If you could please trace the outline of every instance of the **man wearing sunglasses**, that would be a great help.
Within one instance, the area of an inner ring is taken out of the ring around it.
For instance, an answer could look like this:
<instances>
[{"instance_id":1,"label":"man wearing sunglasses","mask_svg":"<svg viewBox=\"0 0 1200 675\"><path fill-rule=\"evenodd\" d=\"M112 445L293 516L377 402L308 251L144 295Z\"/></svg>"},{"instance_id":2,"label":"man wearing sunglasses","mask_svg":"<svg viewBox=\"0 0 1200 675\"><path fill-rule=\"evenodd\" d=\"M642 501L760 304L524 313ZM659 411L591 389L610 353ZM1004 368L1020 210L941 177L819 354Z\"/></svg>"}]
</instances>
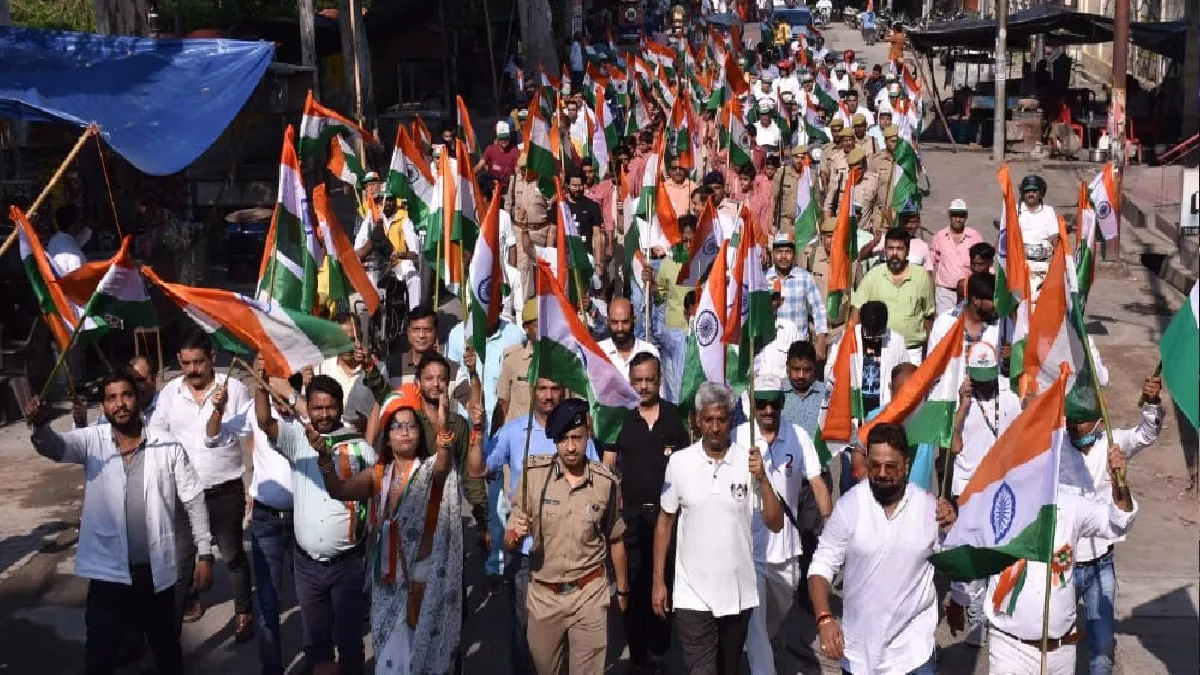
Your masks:
<instances>
[{"instance_id":1,"label":"man wearing sunglasses","mask_svg":"<svg viewBox=\"0 0 1200 675\"><path fill-rule=\"evenodd\" d=\"M778 376L760 371L755 380L753 391L753 421L744 423L735 430L734 443L744 445L758 447L770 487L776 493L788 521L778 533L768 530L757 510L752 523L753 555L760 604L751 613L746 645L751 675L776 672L771 642L789 611L797 588L804 577L801 561L803 550L800 525L797 519L802 484L807 481L815 498L823 522L831 511L831 499L828 487L820 477L821 467L811 436L799 426L782 423L783 393L781 380ZM751 436L751 423L756 425Z\"/></svg>"}]
</instances>

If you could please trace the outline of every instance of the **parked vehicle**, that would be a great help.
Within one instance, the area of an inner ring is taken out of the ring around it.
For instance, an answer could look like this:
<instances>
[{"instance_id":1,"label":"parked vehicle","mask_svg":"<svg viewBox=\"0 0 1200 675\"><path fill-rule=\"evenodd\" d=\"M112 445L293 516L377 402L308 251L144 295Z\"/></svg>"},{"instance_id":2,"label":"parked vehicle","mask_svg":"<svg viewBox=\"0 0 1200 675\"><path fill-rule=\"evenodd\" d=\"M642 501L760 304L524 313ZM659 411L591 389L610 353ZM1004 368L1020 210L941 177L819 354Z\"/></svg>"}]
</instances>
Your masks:
<instances>
[{"instance_id":1,"label":"parked vehicle","mask_svg":"<svg viewBox=\"0 0 1200 675\"><path fill-rule=\"evenodd\" d=\"M775 7L772 12L769 19L769 25L774 26L782 19L791 29L793 36L800 35L808 36L808 30L814 23L813 12L806 7Z\"/></svg>"}]
</instances>

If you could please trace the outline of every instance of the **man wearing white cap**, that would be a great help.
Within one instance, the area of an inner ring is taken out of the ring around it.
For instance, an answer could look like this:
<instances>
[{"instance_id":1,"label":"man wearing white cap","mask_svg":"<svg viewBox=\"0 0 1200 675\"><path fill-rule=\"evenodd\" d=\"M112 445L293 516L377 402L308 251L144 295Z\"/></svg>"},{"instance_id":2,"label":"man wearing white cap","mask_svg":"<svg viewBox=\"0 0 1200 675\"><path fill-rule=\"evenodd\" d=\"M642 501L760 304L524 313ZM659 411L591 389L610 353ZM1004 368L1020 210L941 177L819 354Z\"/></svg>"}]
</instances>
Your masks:
<instances>
[{"instance_id":1,"label":"man wearing white cap","mask_svg":"<svg viewBox=\"0 0 1200 675\"><path fill-rule=\"evenodd\" d=\"M933 277L935 288L935 303L938 314L943 314L953 309L958 303L959 284L970 274L970 248L983 240L978 230L966 226L968 212L966 202L960 198L956 198L951 201L948 211L949 225L935 233L929 246L930 253L925 262L925 267Z\"/></svg>"},{"instance_id":2,"label":"man wearing white cap","mask_svg":"<svg viewBox=\"0 0 1200 675\"><path fill-rule=\"evenodd\" d=\"M780 128L775 121L775 98L760 98L757 104L758 118L755 124L756 128L755 143L769 152L778 152L781 143L782 133Z\"/></svg>"},{"instance_id":3,"label":"man wearing white cap","mask_svg":"<svg viewBox=\"0 0 1200 675\"><path fill-rule=\"evenodd\" d=\"M828 487L820 476L821 467L814 444L808 433L797 425L782 423L782 380L777 374L760 372L756 376L753 391L753 420L742 424L736 430L733 443L751 447L751 424L755 424L753 444L760 452L770 488L775 491L788 521L780 531L774 533L764 524L760 512L756 510L752 523L753 557L760 603L751 614L746 643L746 651L752 675L775 674L771 640L779 629L792 604L796 590L802 578L801 561L803 551L798 513L800 493L805 480L810 485L823 521L833 509Z\"/></svg>"},{"instance_id":4,"label":"man wearing white cap","mask_svg":"<svg viewBox=\"0 0 1200 675\"><path fill-rule=\"evenodd\" d=\"M485 149L480 160L475 168L476 173L488 172L497 180L502 194L506 191L508 183L515 171L519 152L518 148L511 142L511 131L509 123L503 119L495 123L495 141Z\"/></svg>"},{"instance_id":5,"label":"man wearing white cap","mask_svg":"<svg viewBox=\"0 0 1200 675\"><path fill-rule=\"evenodd\" d=\"M848 91L852 85L851 77L846 70L846 64L840 61L835 64L834 72L830 75L830 79L836 90L840 93Z\"/></svg>"},{"instance_id":6,"label":"man wearing white cap","mask_svg":"<svg viewBox=\"0 0 1200 675\"><path fill-rule=\"evenodd\" d=\"M966 376L960 389L950 450L954 457L951 493L955 500L961 495L985 455L1021 412L1021 401L1000 377L1000 360L994 344L983 341L971 343L965 352ZM957 602L970 600L966 607L967 631L965 642L973 647L981 645L987 622L983 606L986 580L981 579L964 584L946 609L949 614L961 613L964 608Z\"/></svg>"}]
</instances>

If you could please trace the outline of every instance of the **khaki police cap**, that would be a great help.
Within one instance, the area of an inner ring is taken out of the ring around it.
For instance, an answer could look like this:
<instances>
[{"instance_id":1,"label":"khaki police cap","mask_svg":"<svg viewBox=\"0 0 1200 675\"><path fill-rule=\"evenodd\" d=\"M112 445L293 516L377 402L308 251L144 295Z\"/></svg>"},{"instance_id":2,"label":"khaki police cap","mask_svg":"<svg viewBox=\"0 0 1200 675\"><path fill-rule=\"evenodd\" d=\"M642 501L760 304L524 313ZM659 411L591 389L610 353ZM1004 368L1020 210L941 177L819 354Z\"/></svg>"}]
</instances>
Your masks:
<instances>
[{"instance_id":1,"label":"khaki police cap","mask_svg":"<svg viewBox=\"0 0 1200 675\"><path fill-rule=\"evenodd\" d=\"M839 117L830 121L829 126L831 130L836 130L841 129L844 125L843 120Z\"/></svg>"},{"instance_id":2,"label":"khaki police cap","mask_svg":"<svg viewBox=\"0 0 1200 675\"><path fill-rule=\"evenodd\" d=\"M809 149L807 145L803 144L798 144L794 149L792 153L794 157L803 155L807 154Z\"/></svg>"},{"instance_id":3,"label":"khaki police cap","mask_svg":"<svg viewBox=\"0 0 1200 675\"><path fill-rule=\"evenodd\" d=\"M852 166L862 162L865 158L865 154L862 149L856 147L849 152L846 159L847 163Z\"/></svg>"},{"instance_id":4,"label":"khaki police cap","mask_svg":"<svg viewBox=\"0 0 1200 675\"><path fill-rule=\"evenodd\" d=\"M888 125L883 131L883 136L887 138L898 137L898 128L893 125Z\"/></svg>"},{"instance_id":5,"label":"khaki police cap","mask_svg":"<svg viewBox=\"0 0 1200 675\"><path fill-rule=\"evenodd\" d=\"M862 124L866 124L867 121L865 116L861 113L855 113L852 117L852 125L856 126Z\"/></svg>"},{"instance_id":6,"label":"khaki police cap","mask_svg":"<svg viewBox=\"0 0 1200 675\"><path fill-rule=\"evenodd\" d=\"M821 223L820 229L821 233L832 233L836 230L837 216L830 215L824 219Z\"/></svg>"},{"instance_id":7,"label":"khaki police cap","mask_svg":"<svg viewBox=\"0 0 1200 675\"><path fill-rule=\"evenodd\" d=\"M854 138L854 132L852 128L846 128L842 129L838 134L839 137L847 137Z\"/></svg>"}]
</instances>

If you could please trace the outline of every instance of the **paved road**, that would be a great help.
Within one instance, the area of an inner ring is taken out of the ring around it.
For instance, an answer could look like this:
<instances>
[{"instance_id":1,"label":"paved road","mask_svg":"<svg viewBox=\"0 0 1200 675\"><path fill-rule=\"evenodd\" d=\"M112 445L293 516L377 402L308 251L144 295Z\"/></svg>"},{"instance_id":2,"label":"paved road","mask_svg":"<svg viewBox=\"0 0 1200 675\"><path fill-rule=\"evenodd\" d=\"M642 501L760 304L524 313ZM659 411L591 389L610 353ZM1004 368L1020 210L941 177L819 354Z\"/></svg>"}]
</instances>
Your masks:
<instances>
[{"instance_id":1,"label":"paved road","mask_svg":"<svg viewBox=\"0 0 1200 675\"><path fill-rule=\"evenodd\" d=\"M56 466L34 455L22 425L0 428L0 514L0 673L68 674L78 672L82 661L84 583L71 575L82 480L76 468ZM1118 597L1118 672L1132 675L1197 672L1198 547L1196 493L1187 492L1187 460L1195 464L1196 434L1180 426L1172 409L1159 443L1132 461L1128 477L1141 509L1137 525L1117 549ZM1136 422L1135 402L1142 377L1153 369L1158 359L1156 345L1164 324L1180 303L1179 294L1142 271L1133 252L1128 276L1099 278L1088 307L1088 324L1109 367L1113 383L1107 393L1114 421L1119 426ZM925 226L935 230L943 225L941 214L952 198L963 197L971 207L971 223L992 240L999 205L992 165L984 151L951 153L946 147L925 145L924 158L934 189L927 202ZM218 568L215 587L206 599L210 606L203 620L184 629L185 648L192 672L234 675L258 673L257 644L233 645L228 577ZM466 672L507 675L507 598L485 588L477 554L468 565L468 601L471 609L464 633ZM1050 184L1049 203L1068 209L1074 205L1076 184L1095 168L1073 165L1037 165ZM839 672L831 663L817 665L803 655L803 622L795 619L785 628L791 639L778 653L781 673ZM937 638L942 648L941 673L986 673L977 651L959 643L942 628ZM884 59L884 47L864 47L856 34L835 25L827 34L833 46L854 48L867 65ZM284 615L284 653L299 655L299 614L291 603ZM624 672L621 631L615 621L611 629L613 673ZM444 307L443 335L458 308L453 304ZM289 672L304 673L302 658L294 657Z\"/></svg>"}]
</instances>

